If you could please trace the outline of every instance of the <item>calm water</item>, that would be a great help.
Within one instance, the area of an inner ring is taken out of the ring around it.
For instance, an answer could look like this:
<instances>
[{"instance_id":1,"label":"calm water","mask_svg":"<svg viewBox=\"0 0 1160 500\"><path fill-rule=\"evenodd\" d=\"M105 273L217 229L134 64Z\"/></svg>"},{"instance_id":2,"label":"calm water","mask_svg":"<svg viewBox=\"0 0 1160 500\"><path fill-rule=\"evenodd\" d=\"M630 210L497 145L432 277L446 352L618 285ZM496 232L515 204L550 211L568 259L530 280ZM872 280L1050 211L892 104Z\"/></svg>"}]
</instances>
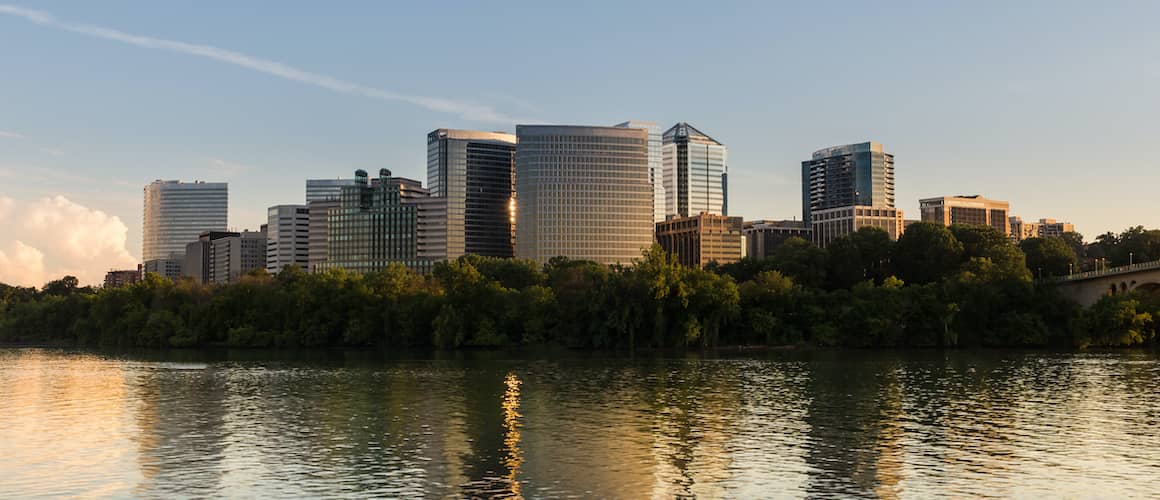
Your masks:
<instances>
[{"instance_id":1,"label":"calm water","mask_svg":"<svg viewBox=\"0 0 1160 500\"><path fill-rule=\"evenodd\" d=\"M453 497L476 496L667 498L850 496L881 497L1147 497L1160 493L1160 359L1149 353L1067 354L1012 352L860 352L769 353L747 358L566 358L547 361L490 355L418 360L387 360L365 355L323 354L311 359L277 359L262 353L159 353L131 356L30 349L0 349L0 497Z\"/></svg>"}]
</instances>

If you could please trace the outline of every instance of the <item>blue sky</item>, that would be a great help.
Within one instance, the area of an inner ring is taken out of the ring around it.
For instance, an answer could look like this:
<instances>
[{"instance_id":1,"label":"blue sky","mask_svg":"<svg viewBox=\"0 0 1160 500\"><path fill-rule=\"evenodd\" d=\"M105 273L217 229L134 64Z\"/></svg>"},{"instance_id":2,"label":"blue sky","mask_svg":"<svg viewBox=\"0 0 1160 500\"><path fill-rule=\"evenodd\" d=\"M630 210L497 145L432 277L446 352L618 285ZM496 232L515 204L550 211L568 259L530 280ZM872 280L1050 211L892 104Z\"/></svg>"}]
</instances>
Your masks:
<instances>
[{"instance_id":1,"label":"blue sky","mask_svg":"<svg viewBox=\"0 0 1160 500\"><path fill-rule=\"evenodd\" d=\"M356 168L382 168L425 181L425 133L438 127L514 130L512 121L611 124L630 119L690 123L730 146L730 211L747 219L800 217L800 162L821 147L867 140L881 141L896 156L897 204L915 219L919 197L975 193L1011 201L1013 212L1027 219L1050 217L1072 221L1088 237L1133 225L1160 226L1154 189L1160 179L1155 149L1160 85L1160 2L810 2L472 2L156 2L134 1L6 3L0 0L0 61L0 225L0 281L6 247L10 274L17 240L42 251L47 276L83 256L56 252L52 239L71 236L35 227L24 219L63 206L105 224L92 238L123 238L125 253L140 256L141 186L156 178L230 182L232 227L256 229L269 205L302 201L304 178L348 176ZM232 52L216 59L156 44L170 42L202 45ZM87 255L97 267L119 265L127 256L115 251L115 257ZM47 12L53 19L39 22L12 7ZM309 75L254 65L278 62ZM149 42L126 42L124 35L151 37Z\"/></svg>"}]
</instances>

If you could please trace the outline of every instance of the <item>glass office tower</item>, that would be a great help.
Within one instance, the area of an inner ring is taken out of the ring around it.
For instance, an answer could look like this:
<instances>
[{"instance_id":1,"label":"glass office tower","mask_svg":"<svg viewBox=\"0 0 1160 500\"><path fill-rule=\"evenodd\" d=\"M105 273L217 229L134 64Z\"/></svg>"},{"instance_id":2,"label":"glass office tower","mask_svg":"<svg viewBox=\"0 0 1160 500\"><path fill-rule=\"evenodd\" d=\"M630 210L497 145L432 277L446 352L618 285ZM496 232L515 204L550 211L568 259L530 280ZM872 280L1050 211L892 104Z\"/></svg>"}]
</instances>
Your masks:
<instances>
[{"instance_id":1,"label":"glass office tower","mask_svg":"<svg viewBox=\"0 0 1160 500\"><path fill-rule=\"evenodd\" d=\"M444 199L445 235L443 239L433 238L426 241L446 246L439 252L443 258L453 259L466 253L496 257L512 257L514 253L514 180L516 136L508 133L444 129L429 132L427 139L428 187L431 197Z\"/></svg>"},{"instance_id":2,"label":"glass office tower","mask_svg":"<svg viewBox=\"0 0 1160 500\"><path fill-rule=\"evenodd\" d=\"M357 170L354 185L342 187L338 207L328 210L328 253L326 262L318 263L315 269L322 271L339 268L362 273L384 270L390 263L399 263L421 271L429 270L429 263L417 259L417 242L418 208L403 201L409 184L418 184L417 181L392 177L390 170L381 169L378 179L369 180L366 171Z\"/></svg>"},{"instance_id":3,"label":"glass office tower","mask_svg":"<svg viewBox=\"0 0 1160 500\"><path fill-rule=\"evenodd\" d=\"M662 152L663 136L659 125L653 122L631 120L616 125L615 127L644 129L648 131L648 150L649 178L653 191L653 204L654 222L661 222L665 220L665 192L663 182L663 157Z\"/></svg>"},{"instance_id":4,"label":"glass office tower","mask_svg":"<svg viewBox=\"0 0 1160 500\"><path fill-rule=\"evenodd\" d=\"M822 149L814 152L811 159L802 162L802 189L803 219L808 225L812 220L811 212L854 206L885 208L894 208L894 156L885 152L882 144L874 142L866 142Z\"/></svg>"},{"instance_id":5,"label":"glass office tower","mask_svg":"<svg viewBox=\"0 0 1160 500\"><path fill-rule=\"evenodd\" d=\"M648 130L619 127L540 125L518 125L516 159L516 256L543 263L556 256L590 260L606 264L628 264L653 242L652 188L648 174Z\"/></svg>"},{"instance_id":6,"label":"glass office tower","mask_svg":"<svg viewBox=\"0 0 1160 500\"><path fill-rule=\"evenodd\" d=\"M726 191L727 149L723 144L686 123L682 122L673 126L663 134L663 185L666 197L665 209L667 217L687 217L705 213L720 215L727 215Z\"/></svg>"},{"instance_id":7,"label":"glass office tower","mask_svg":"<svg viewBox=\"0 0 1160 500\"><path fill-rule=\"evenodd\" d=\"M227 183L192 182L188 183L175 180L157 180L144 187L143 240L143 261L172 260L182 261L186 244L197 240L201 233L207 231L223 231L227 230L228 194Z\"/></svg>"}]
</instances>

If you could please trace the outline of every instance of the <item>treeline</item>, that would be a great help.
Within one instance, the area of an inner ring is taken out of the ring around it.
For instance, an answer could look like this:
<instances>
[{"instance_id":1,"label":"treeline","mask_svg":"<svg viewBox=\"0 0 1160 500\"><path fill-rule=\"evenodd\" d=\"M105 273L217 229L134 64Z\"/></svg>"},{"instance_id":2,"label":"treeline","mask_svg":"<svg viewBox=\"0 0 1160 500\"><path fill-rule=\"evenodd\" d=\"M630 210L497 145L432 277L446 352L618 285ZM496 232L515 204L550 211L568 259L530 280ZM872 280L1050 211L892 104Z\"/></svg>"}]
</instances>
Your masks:
<instances>
[{"instance_id":1,"label":"treeline","mask_svg":"<svg viewBox=\"0 0 1160 500\"><path fill-rule=\"evenodd\" d=\"M80 288L74 277L55 281L38 290L0 285L0 342L135 347L193 347L197 346L347 348L455 348L547 344L596 349L708 348L729 345L805 345L859 347L1114 346L1152 344L1157 334L1160 298L1143 295L1112 296L1085 310L1057 295L1050 285L1036 285L1032 275L1063 274L1078 262L1073 246L1061 239L1029 240L1018 246L990 227L917 223L895 243L883 231L867 227L822 249L795 238L780 245L771 257L697 269L683 267L655 246L629 267L557 258L542 266L529 261L468 256L438 264L429 277L396 265L381 272L362 275L338 271L310 275L294 267L272 276L260 270L231 285L199 285L188 280L172 282L150 274L139 284L107 289Z\"/></svg>"}]
</instances>

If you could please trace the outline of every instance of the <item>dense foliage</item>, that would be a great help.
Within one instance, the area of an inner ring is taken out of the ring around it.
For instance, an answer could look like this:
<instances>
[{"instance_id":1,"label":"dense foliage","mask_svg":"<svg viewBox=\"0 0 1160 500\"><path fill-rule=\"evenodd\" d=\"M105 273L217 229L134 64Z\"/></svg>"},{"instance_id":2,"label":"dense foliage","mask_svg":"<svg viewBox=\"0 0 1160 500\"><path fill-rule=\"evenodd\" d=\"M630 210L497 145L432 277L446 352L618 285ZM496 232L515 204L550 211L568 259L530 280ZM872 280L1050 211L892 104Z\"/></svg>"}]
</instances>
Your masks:
<instances>
[{"instance_id":1,"label":"dense foliage","mask_svg":"<svg viewBox=\"0 0 1160 500\"><path fill-rule=\"evenodd\" d=\"M557 258L541 267L530 261L467 256L437 265L430 277L397 266L366 275L335 271L311 275L293 267L273 276L259 270L230 285L200 285L186 279L172 282L151 274L136 285L104 289L81 288L71 276L45 285L41 290L0 285L0 342L147 347L225 346L248 347L460 348L548 344L601 349L700 348L727 345L808 345L862 347L1062 346L1150 344L1155 340L1160 299L1145 295L1109 297L1085 311L1055 294L1051 287L1033 283L1033 272L1059 273L1077 257L1065 240L1024 242L1023 249L990 227L915 224L895 243L880 230L867 227L820 250L802 239L788 239L770 257L699 269L683 267L655 246L629 267Z\"/></svg>"}]
</instances>

